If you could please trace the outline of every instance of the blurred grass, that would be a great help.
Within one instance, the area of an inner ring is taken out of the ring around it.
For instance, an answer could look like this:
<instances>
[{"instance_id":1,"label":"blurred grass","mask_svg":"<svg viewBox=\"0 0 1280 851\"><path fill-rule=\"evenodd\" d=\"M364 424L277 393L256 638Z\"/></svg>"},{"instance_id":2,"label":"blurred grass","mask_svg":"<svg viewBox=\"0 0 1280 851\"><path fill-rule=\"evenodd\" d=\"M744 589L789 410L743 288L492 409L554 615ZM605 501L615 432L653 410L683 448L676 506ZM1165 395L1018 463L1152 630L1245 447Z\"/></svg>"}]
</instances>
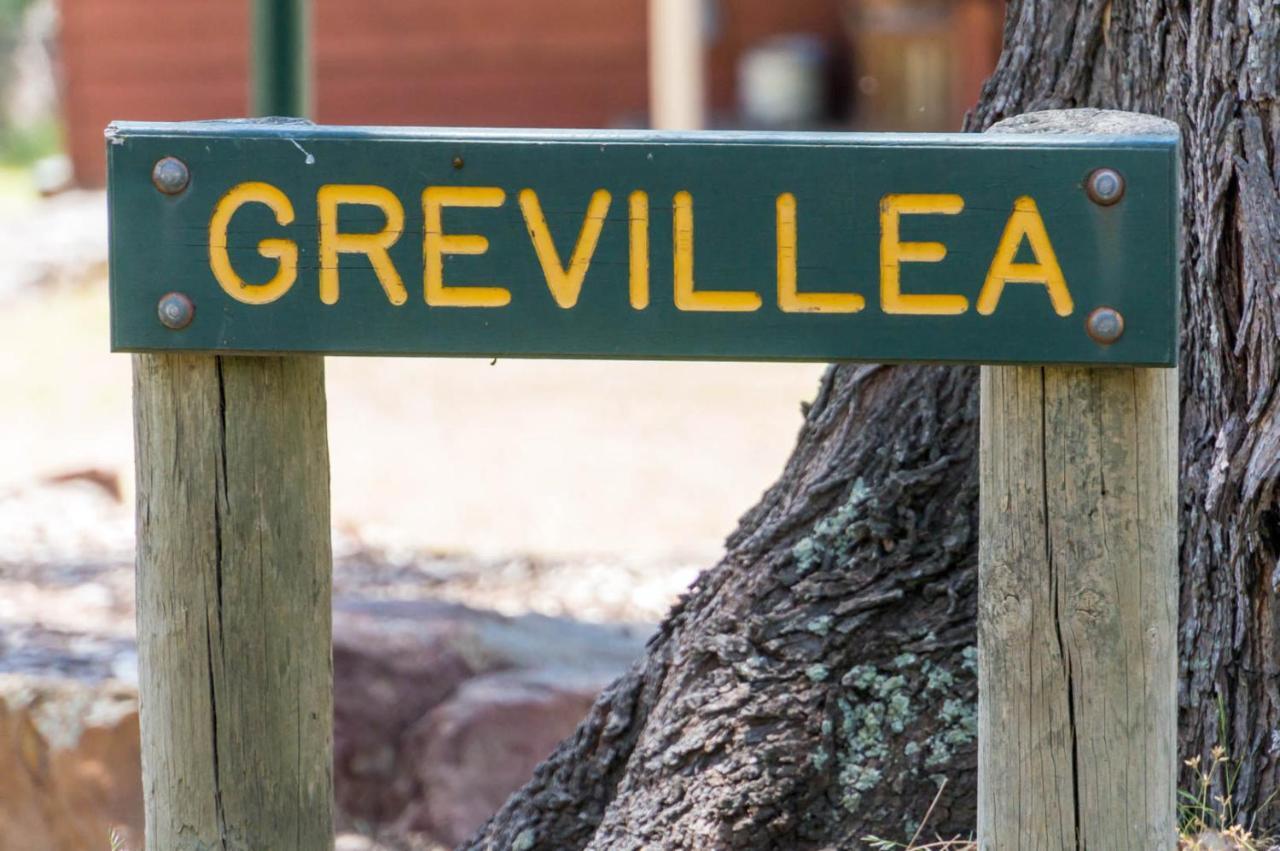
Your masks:
<instances>
[{"instance_id":1,"label":"blurred grass","mask_svg":"<svg viewBox=\"0 0 1280 851\"><path fill-rule=\"evenodd\" d=\"M0 199L9 200L15 196L24 197L35 193L32 175L26 173L38 160L61 151L61 134L57 119L52 115L27 123L8 114L6 110L0 108ZM14 60L15 51L24 35L24 17L35 0L0 0L0 107L4 104L10 89L15 83L17 66Z\"/></svg>"},{"instance_id":2,"label":"blurred grass","mask_svg":"<svg viewBox=\"0 0 1280 851\"><path fill-rule=\"evenodd\" d=\"M24 205L40 197L35 167L39 161L62 151L61 131L58 123L53 117L29 126L8 126L0 122L0 206L9 207Z\"/></svg>"},{"instance_id":3,"label":"blurred grass","mask_svg":"<svg viewBox=\"0 0 1280 851\"><path fill-rule=\"evenodd\" d=\"M43 157L59 152L61 148L61 135L57 122L52 118L38 122L33 126L11 127L0 126L0 172L27 168Z\"/></svg>"}]
</instances>

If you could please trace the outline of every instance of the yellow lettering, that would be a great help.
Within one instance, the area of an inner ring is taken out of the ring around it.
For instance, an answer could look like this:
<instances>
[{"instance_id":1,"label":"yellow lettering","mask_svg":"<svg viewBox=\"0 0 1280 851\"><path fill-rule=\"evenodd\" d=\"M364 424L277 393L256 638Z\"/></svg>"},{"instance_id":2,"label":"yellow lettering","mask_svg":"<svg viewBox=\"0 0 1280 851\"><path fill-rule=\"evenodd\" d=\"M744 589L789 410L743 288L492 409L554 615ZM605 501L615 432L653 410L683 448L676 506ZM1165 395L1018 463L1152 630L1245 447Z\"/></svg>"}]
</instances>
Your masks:
<instances>
[{"instance_id":1,"label":"yellow lettering","mask_svg":"<svg viewBox=\"0 0 1280 851\"><path fill-rule=\"evenodd\" d=\"M968 301L964 296L956 294L904 294L901 290L901 262L936 263L945 258L947 250L944 244L936 242L900 242L900 216L905 215L953 215L963 211L964 203L962 196L951 194L889 194L881 200L881 308L885 313L923 315L954 315L964 313L968 308Z\"/></svg>"},{"instance_id":2,"label":"yellow lettering","mask_svg":"<svg viewBox=\"0 0 1280 851\"><path fill-rule=\"evenodd\" d=\"M578 238L567 269L562 264L536 193L531 189L523 189L519 195L519 202L538 258L551 293L558 306L567 309L574 307L578 300L584 279L597 246L599 237L611 202L611 195L603 189L595 191L590 200Z\"/></svg>"},{"instance_id":3,"label":"yellow lettering","mask_svg":"<svg viewBox=\"0 0 1280 851\"><path fill-rule=\"evenodd\" d=\"M674 197L673 233L674 251L674 299L676 307L683 311L743 312L758 310L763 301L758 293L747 291L699 291L695 289L694 268L693 200L689 191L680 191Z\"/></svg>"},{"instance_id":4,"label":"yellow lettering","mask_svg":"<svg viewBox=\"0 0 1280 851\"><path fill-rule=\"evenodd\" d=\"M644 310L648 306L650 298L649 274L650 270L649 241L649 206L647 193L638 190L631 193L629 200L629 255L630 265L629 288L630 305L637 310Z\"/></svg>"},{"instance_id":5,"label":"yellow lettering","mask_svg":"<svg viewBox=\"0 0 1280 851\"><path fill-rule=\"evenodd\" d=\"M425 217L424 262L425 301L432 306L467 307L502 307L511 302L511 294L506 288L491 286L445 286L443 279L443 257L447 254L480 255L488 250L489 242L484 236L470 234L464 235L453 234L447 235L443 232L443 208L451 207L497 208L506 201L503 189L491 187L432 186L423 191L423 204Z\"/></svg>"},{"instance_id":6,"label":"yellow lettering","mask_svg":"<svg viewBox=\"0 0 1280 851\"><path fill-rule=\"evenodd\" d=\"M270 303L282 297L296 281L298 252L297 244L291 240L278 238L264 239L258 243L258 252L264 257L276 259L278 263L275 275L265 284L248 284L232 268L228 250L228 229L231 219L240 207L249 203L261 203L274 213L277 224L285 226L294 220L294 210L287 196L275 186L260 182L246 182L233 187L216 205L209 227L209 249L211 270L222 289L238 301L257 305Z\"/></svg>"},{"instance_id":7,"label":"yellow lettering","mask_svg":"<svg viewBox=\"0 0 1280 851\"><path fill-rule=\"evenodd\" d=\"M785 312L842 313L852 313L860 311L865 307L865 299L860 294L844 293L798 293L797 288L797 266L798 246L797 223L797 203L793 193L782 193L776 201L777 262L778 307Z\"/></svg>"},{"instance_id":8,"label":"yellow lettering","mask_svg":"<svg viewBox=\"0 0 1280 851\"><path fill-rule=\"evenodd\" d=\"M404 210L398 198L386 188L373 185L323 185L316 194L320 230L319 243L320 262L319 287L321 302L334 305L339 299L339 255L345 253L363 254L368 258L385 293L392 305L403 305L408 299L407 291L387 251L400 238L404 225ZM386 221L384 228L376 233L339 233L338 228L338 209L343 203L375 207L381 211Z\"/></svg>"},{"instance_id":9,"label":"yellow lettering","mask_svg":"<svg viewBox=\"0 0 1280 851\"><path fill-rule=\"evenodd\" d=\"M977 311L984 316L995 312L1005 285L1009 283L1041 284L1046 287L1053 309L1059 316L1069 316L1073 311L1073 301L1035 201L1028 195L1016 200L976 304ZM1035 258L1035 263L1016 263L1015 258L1025 238Z\"/></svg>"}]
</instances>

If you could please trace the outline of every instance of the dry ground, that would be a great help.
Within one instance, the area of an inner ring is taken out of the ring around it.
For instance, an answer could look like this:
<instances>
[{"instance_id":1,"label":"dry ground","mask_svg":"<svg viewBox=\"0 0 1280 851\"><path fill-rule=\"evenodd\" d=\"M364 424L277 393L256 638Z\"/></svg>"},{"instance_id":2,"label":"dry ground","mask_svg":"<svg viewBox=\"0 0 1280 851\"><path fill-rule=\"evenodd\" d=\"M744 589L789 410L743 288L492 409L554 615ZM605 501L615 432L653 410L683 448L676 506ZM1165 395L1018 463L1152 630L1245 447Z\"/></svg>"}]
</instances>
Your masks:
<instances>
[{"instance_id":1,"label":"dry ground","mask_svg":"<svg viewBox=\"0 0 1280 851\"><path fill-rule=\"evenodd\" d=\"M821 367L814 365L699 364L334 358L328 361L334 524L339 531L381 548L563 556L600 555L710 562L738 517L777 475L801 421L799 402L813 395ZM0 448L0 521L11 530L29 519L13 514L38 482L65 473L95 469L120 480L126 505L131 497L130 357L108 353L103 196L87 194L41 202L12 200L0 206ZM0 538L0 558L17 542Z\"/></svg>"}]
</instances>

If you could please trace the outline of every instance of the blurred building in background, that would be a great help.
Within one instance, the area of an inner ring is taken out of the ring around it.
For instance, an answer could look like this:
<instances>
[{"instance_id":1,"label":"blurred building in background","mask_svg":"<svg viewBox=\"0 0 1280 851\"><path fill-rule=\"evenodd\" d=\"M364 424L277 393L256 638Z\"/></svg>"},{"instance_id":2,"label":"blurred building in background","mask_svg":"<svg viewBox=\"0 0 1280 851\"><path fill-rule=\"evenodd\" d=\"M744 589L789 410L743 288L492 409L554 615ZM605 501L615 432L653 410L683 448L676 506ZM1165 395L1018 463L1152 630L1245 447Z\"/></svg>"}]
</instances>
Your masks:
<instances>
[{"instance_id":1,"label":"blurred building in background","mask_svg":"<svg viewBox=\"0 0 1280 851\"><path fill-rule=\"evenodd\" d=\"M632 127L648 125L648 0L314 0L313 36L316 121L339 124ZM691 0L702 4L708 115L712 126L854 127L862 129L954 130L998 56L1003 0ZM249 2L243 0L58 0L60 21L57 35L65 145L78 183L93 186L104 182L102 129L110 120L182 120L246 115L249 81Z\"/></svg>"},{"instance_id":2,"label":"blurred building in background","mask_svg":"<svg viewBox=\"0 0 1280 851\"><path fill-rule=\"evenodd\" d=\"M965 113L976 103L982 85L1000 55L1004 0L844 0L846 23L856 61L854 101L859 130L942 131L959 130Z\"/></svg>"}]
</instances>

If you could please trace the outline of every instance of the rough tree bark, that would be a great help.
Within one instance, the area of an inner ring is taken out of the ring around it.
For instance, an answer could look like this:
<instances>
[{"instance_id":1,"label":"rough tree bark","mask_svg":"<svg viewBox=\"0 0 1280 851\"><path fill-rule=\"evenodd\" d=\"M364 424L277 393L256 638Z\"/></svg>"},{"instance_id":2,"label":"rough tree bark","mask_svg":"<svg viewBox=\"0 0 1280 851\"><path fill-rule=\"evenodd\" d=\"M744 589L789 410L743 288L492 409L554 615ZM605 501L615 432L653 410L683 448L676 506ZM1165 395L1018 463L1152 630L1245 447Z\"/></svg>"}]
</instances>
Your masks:
<instances>
[{"instance_id":1,"label":"rough tree bark","mask_svg":"<svg viewBox=\"0 0 1280 851\"><path fill-rule=\"evenodd\" d=\"M946 779L929 828L945 834L972 831L975 805L976 372L968 368L839 366L827 371L782 477L741 521L722 562L703 575L650 641L645 659L603 694L586 720L469 845L473 849L817 849L862 847L865 834L908 835ZM1186 758L1220 744L1242 762L1233 799L1243 818L1275 826L1280 813L1265 805L1280 786L1280 515L1275 488L1280 466L1280 359L1280 2L1266 0L1009 0L1003 56L967 126L972 131L1027 111L1092 106L1164 115L1181 126L1185 145L1181 489L1180 752Z\"/></svg>"}]
</instances>

